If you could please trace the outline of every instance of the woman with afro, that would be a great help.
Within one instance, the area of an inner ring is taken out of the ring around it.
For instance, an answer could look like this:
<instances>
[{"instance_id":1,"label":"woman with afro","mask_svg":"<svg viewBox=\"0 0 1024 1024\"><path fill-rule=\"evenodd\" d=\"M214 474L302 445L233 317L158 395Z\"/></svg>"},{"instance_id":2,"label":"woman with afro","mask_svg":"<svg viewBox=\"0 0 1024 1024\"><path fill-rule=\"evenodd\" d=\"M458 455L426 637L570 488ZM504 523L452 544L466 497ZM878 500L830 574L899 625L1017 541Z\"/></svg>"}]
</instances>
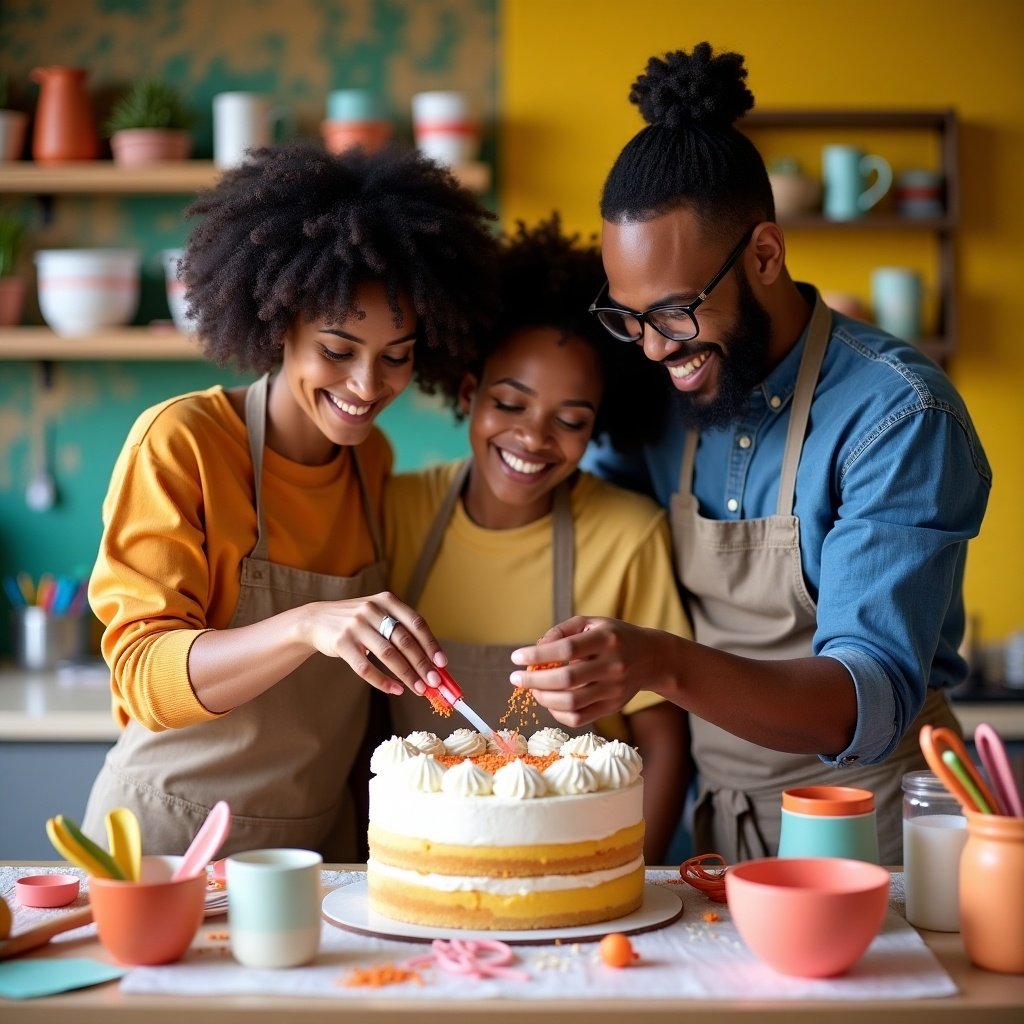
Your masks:
<instances>
[{"instance_id":1,"label":"woman with afro","mask_svg":"<svg viewBox=\"0 0 1024 1024\"><path fill-rule=\"evenodd\" d=\"M660 379L639 351L611 345L586 309L603 277L598 250L562 233L557 215L530 230L523 226L504 240L499 260L501 308L497 327L482 338L478 358L462 365L454 361L440 388L468 424L471 458L390 479L384 508L393 588L432 624L470 704L493 725L502 723L530 737L530 753L549 753L569 737L542 707L510 709L510 652L574 613L613 616L687 637L691 634L673 581L667 520L653 501L579 471L579 461L596 430L627 448L652 435L658 404L653 398L643 411L629 408L638 389L660 391ZM625 706L624 714L598 723L600 733L636 744L644 760L646 837L642 846L648 862L661 864L679 817L687 782L685 716L679 707L643 692ZM438 731L442 723L426 701L389 701L396 732Z\"/></svg>"},{"instance_id":2,"label":"woman with afro","mask_svg":"<svg viewBox=\"0 0 1024 1024\"><path fill-rule=\"evenodd\" d=\"M412 152L326 154L320 148L300 144L259 151L196 200L189 213L199 218L180 268L197 334L209 358L259 375L248 388L213 388L168 400L139 416L117 461L103 509L104 531L90 587L90 603L105 628L101 649L110 668L114 710L123 730L94 784L83 826L93 837L104 835L106 812L121 805L136 811L147 852L182 853L215 801L227 800L234 820L224 852L275 846L307 847L336 862L357 859L366 830L357 821L350 784L367 727L372 686L391 694L435 681L445 656L422 618L388 592L380 527L383 493L393 454L375 419L413 380L433 391L452 360L468 358L492 300L495 243L486 211L442 169Z\"/></svg>"}]
</instances>

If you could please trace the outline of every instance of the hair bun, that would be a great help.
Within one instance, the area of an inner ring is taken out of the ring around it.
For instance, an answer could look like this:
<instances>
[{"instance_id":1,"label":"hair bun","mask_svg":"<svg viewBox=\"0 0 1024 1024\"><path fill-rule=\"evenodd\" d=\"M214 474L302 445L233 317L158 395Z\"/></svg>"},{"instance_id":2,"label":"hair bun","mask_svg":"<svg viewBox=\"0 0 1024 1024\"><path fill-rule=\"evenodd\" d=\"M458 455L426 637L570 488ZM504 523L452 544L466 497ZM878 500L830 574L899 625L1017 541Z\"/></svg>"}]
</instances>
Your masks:
<instances>
[{"instance_id":1,"label":"hair bun","mask_svg":"<svg viewBox=\"0 0 1024 1024\"><path fill-rule=\"evenodd\" d=\"M705 127L729 127L754 106L754 97L745 84L747 74L742 54L728 52L713 56L712 47L707 41L696 45L691 53L676 51L666 54L664 58L651 57L644 72L632 85L629 100L638 106L643 117L650 124L676 129L688 124Z\"/></svg>"}]
</instances>

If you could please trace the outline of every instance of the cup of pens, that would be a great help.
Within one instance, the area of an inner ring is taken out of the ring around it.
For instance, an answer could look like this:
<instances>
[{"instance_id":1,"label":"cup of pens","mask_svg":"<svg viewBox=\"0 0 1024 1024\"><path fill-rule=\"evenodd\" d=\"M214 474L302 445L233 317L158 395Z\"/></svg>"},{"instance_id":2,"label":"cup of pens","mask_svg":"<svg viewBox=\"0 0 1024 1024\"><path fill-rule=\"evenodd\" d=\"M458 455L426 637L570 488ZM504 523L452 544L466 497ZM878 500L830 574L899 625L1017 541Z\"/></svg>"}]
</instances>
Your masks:
<instances>
[{"instance_id":1,"label":"cup of pens","mask_svg":"<svg viewBox=\"0 0 1024 1024\"><path fill-rule=\"evenodd\" d=\"M13 657L17 666L29 670L53 669L61 661L86 656L89 646L89 618L86 613L86 582L69 576L52 576L44 574L36 585L25 573L16 578L4 578L4 588L11 604L10 619Z\"/></svg>"}]
</instances>

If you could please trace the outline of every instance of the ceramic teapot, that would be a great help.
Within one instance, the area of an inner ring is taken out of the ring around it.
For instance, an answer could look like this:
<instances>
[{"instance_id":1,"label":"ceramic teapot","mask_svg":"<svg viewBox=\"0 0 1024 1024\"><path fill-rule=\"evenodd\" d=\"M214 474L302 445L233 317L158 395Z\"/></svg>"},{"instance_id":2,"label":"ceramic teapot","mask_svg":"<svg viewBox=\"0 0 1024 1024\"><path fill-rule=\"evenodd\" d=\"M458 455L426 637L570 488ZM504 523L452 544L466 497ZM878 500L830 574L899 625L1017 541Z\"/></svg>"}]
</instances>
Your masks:
<instances>
[{"instance_id":1,"label":"ceramic teapot","mask_svg":"<svg viewBox=\"0 0 1024 1024\"><path fill-rule=\"evenodd\" d=\"M32 143L32 156L37 163L50 165L97 158L99 150L99 142L89 99L84 86L87 70L79 68L52 65L34 68L30 73L30 78L41 86L36 112Z\"/></svg>"}]
</instances>

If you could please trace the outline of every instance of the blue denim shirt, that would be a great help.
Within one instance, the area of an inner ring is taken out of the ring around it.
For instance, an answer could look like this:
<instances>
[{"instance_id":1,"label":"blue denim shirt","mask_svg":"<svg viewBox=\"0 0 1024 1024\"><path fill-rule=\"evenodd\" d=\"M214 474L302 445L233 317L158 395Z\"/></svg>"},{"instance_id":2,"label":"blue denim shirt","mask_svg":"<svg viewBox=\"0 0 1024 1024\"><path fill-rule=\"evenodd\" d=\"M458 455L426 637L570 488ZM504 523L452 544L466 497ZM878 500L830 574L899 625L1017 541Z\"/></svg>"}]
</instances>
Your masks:
<instances>
[{"instance_id":1,"label":"blue denim shirt","mask_svg":"<svg viewBox=\"0 0 1024 1024\"><path fill-rule=\"evenodd\" d=\"M854 679L858 710L857 729L847 750L819 756L830 765L879 762L893 750L920 709L928 687L951 687L965 680L968 668L958 652L965 625L962 585L968 540L978 534L990 493L991 469L963 402L944 372L915 348L865 323L833 313L833 328L814 397L796 481L794 514L799 518L802 567L809 592L818 604L812 653L839 659ZM702 516L720 520L764 517L775 513L781 464L796 375L806 340L804 336L750 396L746 414L731 428L703 432L696 456L694 488ZM685 431L669 428L659 442L631 459L595 442L583 462L587 468L623 485L647 492L666 507L677 486Z\"/></svg>"}]
</instances>

